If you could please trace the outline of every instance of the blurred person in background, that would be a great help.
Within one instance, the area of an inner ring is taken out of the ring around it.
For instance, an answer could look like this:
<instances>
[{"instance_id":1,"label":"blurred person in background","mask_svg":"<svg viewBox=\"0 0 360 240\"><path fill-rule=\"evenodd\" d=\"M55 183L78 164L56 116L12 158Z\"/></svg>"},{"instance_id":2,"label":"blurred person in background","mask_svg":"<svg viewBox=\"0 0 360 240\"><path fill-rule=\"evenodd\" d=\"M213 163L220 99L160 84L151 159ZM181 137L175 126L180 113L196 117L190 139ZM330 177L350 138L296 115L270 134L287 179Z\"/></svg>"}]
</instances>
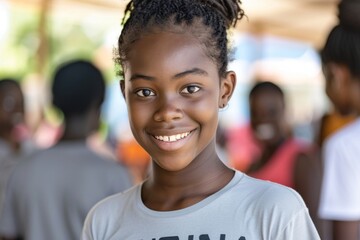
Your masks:
<instances>
[{"instance_id":1,"label":"blurred person in background","mask_svg":"<svg viewBox=\"0 0 360 240\"><path fill-rule=\"evenodd\" d=\"M351 101L351 79L348 77L336 77L339 75L343 75L342 70L343 66L340 65L333 62L330 62L326 59L321 59L327 61L323 63L323 70L325 78L325 92L332 105L332 109L324 114L320 121L319 130L318 135L316 140L320 148L327 138L343 127L347 125L352 122L356 118L356 114L352 106Z\"/></svg>"},{"instance_id":2,"label":"blurred person in background","mask_svg":"<svg viewBox=\"0 0 360 240\"><path fill-rule=\"evenodd\" d=\"M86 143L89 136L99 129L100 107L104 99L105 83L101 73L92 63L81 60L75 60L61 65L56 71L52 87L53 103L62 113L64 117L64 129L63 134L59 142L51 148L40 151L25 161L21 161L15 168L12 175L9 179L3 213L0 219L0 235L5 239L50 240L76 240L80 238L82 226L87 213L96 202L110 195L123 191L132 185L131 179L126 169L121 165L113 160L104 158L93 151Z\"/></svg>"},{"instance_id":3,"label":"blurred person in background","mask_svg":"<svg viewBox=\"0 0 360 240\"><path fill-rule=\"evenodd\" d=\"M260 179L269 180L295 189L295 178L294 180L296 162L299 155L309 150L309 146L303 142L294 137L291 131L291 127L287 121L285 97L283 90L279 86L272 82L266 81L258 81L252 88L249 94L250 116L250 122L252 137L257 150L253 155L252 162L246 171L249 175Z\"/></svg>"},{"instance_id":4,"label":"blurred person in background","mask_svg":"<svg viewBox=\"0 0 360 240\"><path fill-rule=\"evenodd\" d=\"M317 217L317 210L321 177L316 154L317 150L314 146L295 137L292 132L292 128L287 120L286 111L286 100L284 92L281 87L272 82L258 79L249 92L250 125L247 131L243 130L244 143L248 150L248 159L246 164L238 164L241 166L248 165L244 170L248 175L259 179L272 181L295 189L303 198L308 208L311 217L321 236L322 234L322 223ZM237 146L240 148L245 146Z\"/></svg>"},{"instance_id":5,"label":"blurred person in background","mask_svg":"<svg viewBox=\"0 0 360 240\"><path fill-rule=\"evenodd\" d=\"M33 148L29 138L29 132L24 122L24 99L22 90L19 83L15 79L5 78L0 80L0 213L2 207L7 180L13 168L21 156L26 154L30 154Z\"/></svg>"},{"instance_id":6,"label":"blurred person in background","mask_svg":"<svg viewBox=\"0 0 360 240\"><path fill-rule=\"evenodd\" d=\"M334 106L335 108L324 114L320 120L319 130L318 135L316 141L318 143L319 147L322 147L327 138L329 137L343 127L344 127L355 120L356 119L356 115L352 112L344 113L339 112L336 106ZM327 94L332 103L337 100L333 100L331 96ZM339 89L335 89L333 90L326 90L329 91L343 91ZM343 95L349 99L350 95ZM331 87L327 85L332 83L326 83L327 87ZM349 106L351 105L347 105L347 107Z\"/></svg>"},{"instance_id":7,"label":"blurred person in background","mask_svg":"<svg viewBox=\"0 0 360 240\"><path fill-rule=\"evenodd\" d=\"M151 162L150 157L146 151L139 145L132 134L128 120L128 113L124 97L120 90L118 80L115 80L107 86L106 93L102 110L102 114L104 121L108 127L108 132L106 140L107 145L111 148L118 160L127 167L132 176L134 183L140 183L146 178L149 171L150 163Z\"/></svg>"},{"instance_id":8,"label":"blurred person in background","mask_svg":"<svg viewBox=\"0 0 360 240\"><path fill-rule=\"evenodd\" d=\"M331 81L340 85L339 89L344 86L346 94L352 98L348 106L354 109L357 115L355 120L335 133L326 140L323 147L323 153L324 168L320 202L319 205L319 216L324 219L331 221L332 227L330 240L360 240L360 189L358 185L360 181L360 136L360 54L360 1L356 0L349 1L343 0L339 5L339 24L332 29L329 34L321 54L324 72L327 81Z\"/></svg>"},{"instance_id":9,"label":"blurred person in background","mask_svg":"<svg viewBox=\"0 0 360 240\"><path fill-rule=\"evenodd\" d=\"M315 156L316 166L306 167L307 172L316 172L314 181L311 183L316 185L307 185L303 190L304 194L310 198L316 196L314 204L315 204L317 210L319 206L319 201L323 171L323 164L322 149L328 138L341 129L353 122L356 118L356 113L351 102L351 86L352 82L350 77L344 77L344 73L343 66L333 62L326 58L322 58L323 71L325 78L325 92L332 106L332 108L321 117L316 134L315 142L318 146L318 150ZM330 222L326 220L320 220L317 216L318 227L319 234L324 234L323 239L332 239L331 226ZM332 51L338 51L334 49Z\"/></svg>"}]
</instances>

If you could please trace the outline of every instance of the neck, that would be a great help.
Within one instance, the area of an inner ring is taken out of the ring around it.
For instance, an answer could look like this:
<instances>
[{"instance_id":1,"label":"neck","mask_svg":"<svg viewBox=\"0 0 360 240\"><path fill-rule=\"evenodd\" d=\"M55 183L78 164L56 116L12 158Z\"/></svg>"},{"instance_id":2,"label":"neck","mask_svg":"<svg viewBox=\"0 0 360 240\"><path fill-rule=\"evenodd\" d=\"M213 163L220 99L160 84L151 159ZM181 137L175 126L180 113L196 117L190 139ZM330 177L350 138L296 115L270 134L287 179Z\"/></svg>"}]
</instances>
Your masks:
<instances>
[{"instance_id":1,"label":"neck","mask_svg":"<svg viewBox=\"0 0 360 240\"><path fill-rule=\"evenodd\" d=\"M232 178L234 174L233 170L229 169L220 159L216 153L214 144L210 144L209 149L205 150L184 169L177 172L170 172L163 169L154 162L153 161L152 175L145 183L142 190L142 195L144 203L153 209L160 210L173 210L182 208L193 204L200 201L210 195L218 191L226 185Z\"/></svg>"},{"instance_id":2,"label":"neck","mask_svg":"<svg viewBox=\"0 0 360 240\"><path fill-rule=\"evenodd\" d=\"M260 159L261 165L262 165L269 161L271 158L277 151L282 145L282 144L286 141L287 137L283 136L278 139L277 140L270 143L268 143L262 147L262 155L261 153Z\"/></svg>"},{"instance_id":3,"label":"neck","mask_svg":"<svg viewBox=\"0 0 360 240\"><path fill-rule=\"evenodd\" d=\"M21 146L19 142L18 142L12 137L12 133L10 129L2 129L0 132L0 139L1 139L11 148L13 152L17 152L20 151Z\"/></svg>"},{"instance_id":4,"label":"neck","mask_svg":"<svg viewBox=\"0 0 360 240\"><path fill-rule=\"evenodd\" d=\"M65 126L63 135L60 141L77 140L86 140L87 137L94 131L96 127L94 127L94 119L88 114L83 114L85 115L70 116L65 118Z\"/></svg>"},{"instance_id":5,"label":"neck","mask_svg":"<svg viewBox=\"0 0 360 240\"><path fill-rule=\"evenodd\" d=\"M273 151L279 148L283 143L289 136L285 136L285 135L280 137L274 141L269 143L264 147L264 151L271 150L269 151Z\"/></svg>"},{"instance_id":6,"label":"neck","mask_svg":"<svg viewBox=\"0 0 360 240\"><path fill-rule=\"evenodd\" d=\"M11 133L10 129L0 129L0 139L2 139L7 142L9 142L11 138Z\"/></svg>"}]
</instances>

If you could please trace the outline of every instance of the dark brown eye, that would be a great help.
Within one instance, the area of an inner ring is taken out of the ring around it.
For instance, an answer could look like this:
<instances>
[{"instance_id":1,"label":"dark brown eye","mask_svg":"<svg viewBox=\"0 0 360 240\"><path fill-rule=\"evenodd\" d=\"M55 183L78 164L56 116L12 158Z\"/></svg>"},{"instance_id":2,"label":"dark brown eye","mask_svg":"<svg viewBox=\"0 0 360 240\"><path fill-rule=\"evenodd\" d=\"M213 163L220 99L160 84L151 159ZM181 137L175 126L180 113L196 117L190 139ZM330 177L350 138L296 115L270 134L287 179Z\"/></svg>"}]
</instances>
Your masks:
<instances>
[{"instance_id":1,"label":"dark brown eye","mask_svg":"<svg viewBox=\"0 0 360 240\"><path fill-rule=\"evenodd\" d=\"M154 92L149 89L143 89L139 90L135 93L139 96L142 97L147 97L156 95L154 93Z\"/></svg>"},{"instance_id":2,"label":"dark brown eye","mask_svg":"<svg viewBox=\"0 0 360 240\"><path fill-rule=\"evenodd\" d=\"M200 87L194 85L190 85L186 87L181 91L182 93L191 94L198 92L200 89Z\"/></svg>"}]
</instances>

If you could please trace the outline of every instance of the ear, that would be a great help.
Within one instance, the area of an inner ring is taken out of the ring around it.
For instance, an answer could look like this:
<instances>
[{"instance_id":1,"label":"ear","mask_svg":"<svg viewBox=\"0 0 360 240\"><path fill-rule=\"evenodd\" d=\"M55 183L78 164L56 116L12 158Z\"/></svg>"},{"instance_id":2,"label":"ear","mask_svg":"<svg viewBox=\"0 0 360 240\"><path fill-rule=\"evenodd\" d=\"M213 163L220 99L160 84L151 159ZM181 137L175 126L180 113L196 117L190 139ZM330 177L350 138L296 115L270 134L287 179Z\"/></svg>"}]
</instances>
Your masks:
<instances>
[{"instance_id":1,"label":"ear","mask_svg":"<svg viewBox=\"0 0 360 240\"><path fill-rule=\"evenodd\" d=\"M121 91L123 96L126 102L125 88L125 80L120 80L119 82Z\"/></svg>"},{"instance_id":2,"label":"ear","mask_svg":"<svg viewBox=\"0 0 360 240\"><path fill-rule=\"evenodd\" d=\"M236 84L236 75L234 71L228 71L225 76L221 78L220 88L219 103L219 108L224 108L228 103L234 91Z\"/></svg>"}]
</instances>

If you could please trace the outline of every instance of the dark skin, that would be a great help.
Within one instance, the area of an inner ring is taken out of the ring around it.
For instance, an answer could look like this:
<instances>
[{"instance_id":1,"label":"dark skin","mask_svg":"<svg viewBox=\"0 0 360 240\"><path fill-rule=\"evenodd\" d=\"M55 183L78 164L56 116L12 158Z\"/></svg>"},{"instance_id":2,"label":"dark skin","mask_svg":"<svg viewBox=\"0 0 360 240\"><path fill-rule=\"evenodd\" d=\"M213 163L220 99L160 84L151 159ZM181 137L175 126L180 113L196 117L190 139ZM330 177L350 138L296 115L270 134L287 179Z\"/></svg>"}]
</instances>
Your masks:
<instances>
[{"instance_id":1,"label":"dark skin","mask_svg":"<svg viewBox=\"0 0 360 240\"><path fill-rule=\"evenodd\" d=\"M328 222L323 220L318 217L318 211L320 194L321 190L322 172L321 153L318 149L314 149L306 153L299 154L295 162L294 171L294 180L295 188L300 195L301 195L309 210L309 213L320 235L321 239L328 239L329 235L328 229L329 227Z\"/></svg>"},{"instance_id":2,"label":"dark skin","mask_svg":"<svg viewBox=\"0 0 360 240\"><path fill-rule=\"evenodd\" d=\"M332 220L332 228L333 240L339 240L343 239L352 240L356 240L360 239L359 228L360 224L360 220L348 221L346 221ZM360 79L359 79L355 77L350 74L349 73L346 77L350 79L349 90L351 98L351 102L353 107L354 108L357 115L358 116L360 116L360 101L359 103L360 97ZM344 70L350 73L350 71L346 68L348 70Z\"/></svg>"},{"instance_id":3,"label":"dark skin","mask_svg":"<svg viewBox=\"0 0 360 240\"><path fill-rule=\"evenodd\" d=\"M254 133L255 138L261 146L263 151L261 157L255 163L250 166L249 173L258 170L263 167L278 149L284 141L288 136L286 129L285 116L285 105L283 100L280 94L271 90L259 90L259 92L254 93L250 98L250 106L251 126ZM265 125L271 126L273 130L272 136L267 137L256 134L257 130L260 127Z\"/></svg>"},{"instance_id":4,"label":"dark skin","mask_svg":"<svg viewBox=\"0 0 360 240\"><path fill-rule=\"evenodd\" d=\"M283 141L282 140L277 143L266 148L264 150L262 153L262 154L259 159L258 159L253 163L252 163L247 171L249 173L255 172L256 171L260 169L268 163L268 162L276 152L281 145Z\"/></svg>"},{"instance_id":5,"label":"dark skin","mask_svg":"<svg viewBox=\"0 0 360 240\"><path fill-rule=\"evenodd\" d=\"M343 117L346 122L356 117L356 112L352 103L351 96L352 87L351 74L348 68L343 64L332 62L327 63L323 63L323 73L326 80L325 91L334 108L333 112L325 113L320 121L320 127L318 135L316 140L321 148L325 140L331 132L327 127L327 124L334 116L339 115ZM338 130L335 129L331 131Z\"/></svg>"},{"instance_id":6,"label":"dark skin","mask_svg":"<svg viewBox=\"0 0 360 240\"><path fill-rule=\"evenodd\" d=\"M161 211L170 211L184 208L197 203L224 187L233 177L234 171L225 166L218 157L215 148L215 137L218 121L218 110L227 104L232 94L236 80L234 72L229 72L223 77L219 77L218 67L206 54L203 47L196 38L185 33L180 34L163 31L146 35L133 44L124 67L125 79L121 84L128 108L130 124L135 138L152 157L153 168L150 175L143 185L142 194L142 199L145 205L151 209Z\"/></svg>"},{"instance_id":7,"label":"dark skin","mask_svg":"<svg viewBox=\"0 0 360 240\"><path fill-rule=\"evenodd\" d=\"M223 188L231 179L233 177L233 173L221 162L217 156L208 156L208 163L201 163L198 161L192 163L180 173L174 172L164 172L155 162L153 165L153 173L144 186L142 190L142 199L145 205L152 209L160 211L168 211L182 209L195 204ZM194 168L196 171L196 176L194 173ZM206 156L198 156L202 158ZM207 177L200 177L208 175ZM214 146L208 146L212 148Z\"/></svg>"},{"instance_id":8,"label":"dark skin","mask_svg":"<svg viewBox=\"0 0 360 240\"><path fill-rule=\"evenodd\" d=\"M98 130L100 113L99 107L95 107L95 103L88 111L82 114L78 114L78 115L73 114L69 116L65 116L64 123L65 121L64 126L65 126L63 135L61 139L61 141L73 140L83 140L85 141L87 137L91 135L97 128Z\"/></svg>"},{"instance_id":9,"label":"dark skin","mask_svg":"<svg viewBox=\"0 0 360 240\"><path fill-rule=\"evenodd\" d=\"M263 89L254 93L250 98L251 121L251 125L254 131L263 124L270 124L274 130L272 137L266 138L262 138L259 135L257 139L262 146L263 151L260 159L252 165L249 171L250 173L264 167L276 152L286 139L290 137L285 120L285 103L283 97L280 93L270 90ZM315 149L312 151L308 151L297 155L294 164L293 173L294 187L299 194L301 195L309 209L309 212L318 229L322 231L323 223L318 219L317 214L321 180L322 175L321 171L320 158L319 154Z\"/></svg>"},{"instance_id":10,"label":"dark skin","mask_svg":"<svg viewBox=\"0 0 360 240\"><path fill-rule=\"evenodd\" d=\"M323 69L326 80L326 92L329 98L333 104L335 108L335 110L344 115L354 114L359 116L360 112L359 96L360 92L360 80L354 77L351 73L348 67L342 64L332 62L324 64ZM348 221L330 220L330 226L332 226L332 230L325 232L325 235L331 235L333 240L340 240L344 239L351 240L358 240L360 237L359 232L360 220Z\"/></svg>"},{"instance_id":11,"label":"dark skin","mask_svg":"<svg viewBox=\"0 0 360 240\"><path fill-rule=\"evenodd\" d=\"M340 240L344 239L351 240L357 240L360 238L359 233L359 221L332 221L333 231L333 240Z\"/></svg>"},{"instance_id":12,"label":"dark skin","mask_svg":"<svg viewBox=\"0 0 360 240\"><path fill-rule=\"evenodd\" d=\"M24 113L24 101L22 93L15 87L10 86L1 90L0 91L0 139L4 139L15 152L20 151L20 143L13 138L12 134L12 130L14 126L14 122L13 120L16 114L19 116L23 117ZM0 236L0 240L21 240L24 239L19 237L17 238L8 238ZM13 100L4 100L9 97ZM23 121L23 119L20 120Z\"/></svg>"},{"instance_id":13,"label":"dark skin","mask_svg":"<svg viewBox=\"0 0 360 240\"><path fill-rule=\"evenodd\" d=\"M315 151L311 154L299 156L299 158L296 163L295 181L297 190L301 195L309 208L310 214L319 232L320 236L324 239L331 239L335 240L346 239L355 240L359 239L358 228L360 221L346 221L324 220L317 217L321 187L323 163L323 159L321 155L321 149L315 149ZM355 115L356 110L354 108L359 99L352 99L353 97L358 98L360 86L356 86L357 80L353 81L352 76L348 68L343 64L332 62L323 64L323 71L326 81L325 91L328 97L334 106L334 110L344 116L350 116ZM321 129L317 141L321 148L324 140L323 129ZM322 122L326 120L327 115L323 115ZM323 123L319 126L323 127Z\"/></svg>"},{"instance_id":14,"label":"dark skin","mask_svg":"<svg viewBox=\"0 0 360 240\"><path fill-rule=\"evenodd\" d=\"M334 63L328 63L323 66L323 70L326 81L325 90L327 95L331 101L337 111L342 115L349 115L354 113L354 110L352 106L351 99L351 75L348 69L345 65Z\"/></svg>"},{"instance_id":15,"label":"dark skin","mask_svg":"<svg viewBox=\"0 0 360 240\"><path fill-rule=\"evenodd\" d=\"M20 143L14 137L12 133L14 127L16 123L23 122L24 112L24 101L22 93L19 89L13 86L8 86L0 90L0 139L4 140L13 150L15 152L20 151Z\"/></svg>"}]
</instances>

